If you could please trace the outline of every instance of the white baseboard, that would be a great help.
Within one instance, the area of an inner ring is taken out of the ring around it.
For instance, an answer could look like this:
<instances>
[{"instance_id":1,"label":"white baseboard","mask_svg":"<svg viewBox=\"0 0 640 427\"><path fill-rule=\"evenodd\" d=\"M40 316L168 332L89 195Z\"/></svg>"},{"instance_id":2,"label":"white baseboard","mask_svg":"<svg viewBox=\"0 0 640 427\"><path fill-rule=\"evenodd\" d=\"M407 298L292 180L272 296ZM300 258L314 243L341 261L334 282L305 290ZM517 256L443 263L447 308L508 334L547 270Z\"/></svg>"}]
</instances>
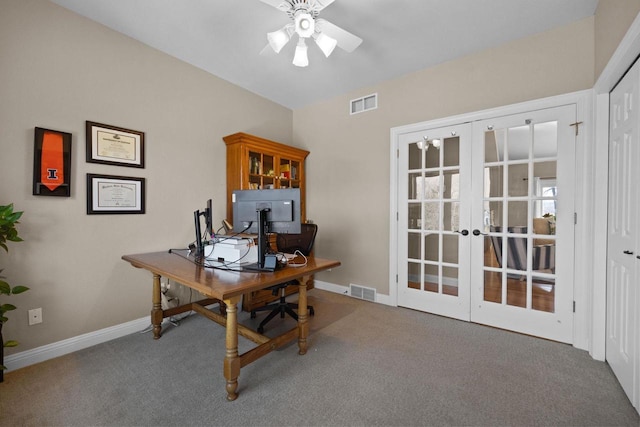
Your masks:
<instances>
[{"instance_id":1,"label":"white baseboard","mask_svg":"<svg viewBox=\"0 0 640 427\"><path fill-rule=\"evenodd\" d=\"M77 351L130 334L144 330L150 325L150 317L146 316L143 318L135 320L78 336L22 352L10 355L5 357L4 363L7 368L7 372L25 367Z\"/></svg>"},{"instance_id":2,"label":"white baseboard","mask_svg":"<svg viewBox=\"0 0 640 427\"><path fill-rule=\"evenodd\" d=\"M148 315L142 318L89 333L14 354L5 357L4 362L8 372L49 360L61 356L134 333L139 332L150 326L150 319ZM339 294L349 295L349 289L348 287L315 280L314 285L316 288ZM375 302L387 305L393 305L389 296L385 295L377 294Z\"/></svg>"}]
</instances>

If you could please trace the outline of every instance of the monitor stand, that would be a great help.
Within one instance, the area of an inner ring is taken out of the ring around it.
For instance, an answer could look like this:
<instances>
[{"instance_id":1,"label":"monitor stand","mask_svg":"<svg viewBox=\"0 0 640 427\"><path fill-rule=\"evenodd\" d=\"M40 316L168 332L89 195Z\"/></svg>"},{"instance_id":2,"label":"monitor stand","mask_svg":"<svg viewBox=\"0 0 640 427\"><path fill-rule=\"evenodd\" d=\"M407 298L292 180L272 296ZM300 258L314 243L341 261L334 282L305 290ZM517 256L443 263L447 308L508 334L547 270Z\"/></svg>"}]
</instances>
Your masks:
<instances>
[{"instance_id":1,"label":"monitor stand","mask_svg":"<svg viewBox=\"0 0 640 427\"><path fill-rule=\"evenodd\" d=\"M271 210L267 208L257 210L258 222L258 262L253 264L243 265L242 270L261 271L265 271L272 272L276 270L277 264L277 257L273 254L267 254L269 247L267 235L267 226L268 228L267 213Z\"/></svg>"}]
</instances>

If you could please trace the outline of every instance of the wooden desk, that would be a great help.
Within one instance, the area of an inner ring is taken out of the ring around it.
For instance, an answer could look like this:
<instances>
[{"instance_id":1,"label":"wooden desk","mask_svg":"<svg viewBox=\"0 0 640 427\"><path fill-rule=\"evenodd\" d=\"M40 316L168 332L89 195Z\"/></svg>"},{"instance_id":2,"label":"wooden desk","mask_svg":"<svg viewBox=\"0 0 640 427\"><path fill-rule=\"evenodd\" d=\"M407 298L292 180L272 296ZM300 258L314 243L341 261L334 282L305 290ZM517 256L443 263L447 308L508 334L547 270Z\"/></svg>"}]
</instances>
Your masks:
<instances>
[{"instance_id":1,"label":"wooden desk","mask_svg":"<svg viewBox=\"0 0 640 427\"><path fill-rule=\"evenodd\" d=\"M186 257L186 251L148 253L121 256L135 267L146 269L153 274L153 285L151 319L155 340L161 337L161 325L163 318L192 310L226 327L226 355L224 361L223 370L226 383L227 399L231 401L237 399L237 382L241 368L289 342L297 336L300 356L307 352L308 323L307 308L307 283L308 277L318 272L339 266L339 261L309 257L306 267L288 267L272 273L236 272L203 267L195 263L193 257ZM243 293L250 292L299 278L299 297L298 326L277 337L271 339L237 323L237 305ZM194 289L208 298L167 310L162 310L160 280L162 276ZM256 343L256 347L240 355L238 353L238 334ZM222 301L226 307L226 315L218 314L206 309L205 306Z\"/></svg>"}]
</instances>

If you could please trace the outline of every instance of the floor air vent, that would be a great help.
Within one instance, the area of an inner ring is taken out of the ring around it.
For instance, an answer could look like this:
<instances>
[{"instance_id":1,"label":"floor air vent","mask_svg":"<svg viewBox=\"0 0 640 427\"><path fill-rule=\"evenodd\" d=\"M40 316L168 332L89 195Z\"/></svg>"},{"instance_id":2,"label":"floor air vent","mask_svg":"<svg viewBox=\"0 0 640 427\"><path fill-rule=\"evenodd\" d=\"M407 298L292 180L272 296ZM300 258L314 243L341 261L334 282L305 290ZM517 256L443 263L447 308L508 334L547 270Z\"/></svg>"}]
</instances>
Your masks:
<instances>
[{"instance_id":1,"label":"floor air vent","mask_svg":"<svg viewBox=\"0 0 640 427\"><path fill-rule=\"evenodd\" d=\"M370 288L352 284L350 284L350 295L353 297L373 302L375 302L376 298L376 291L374 288Z\"/></svg>"}]
</instances>

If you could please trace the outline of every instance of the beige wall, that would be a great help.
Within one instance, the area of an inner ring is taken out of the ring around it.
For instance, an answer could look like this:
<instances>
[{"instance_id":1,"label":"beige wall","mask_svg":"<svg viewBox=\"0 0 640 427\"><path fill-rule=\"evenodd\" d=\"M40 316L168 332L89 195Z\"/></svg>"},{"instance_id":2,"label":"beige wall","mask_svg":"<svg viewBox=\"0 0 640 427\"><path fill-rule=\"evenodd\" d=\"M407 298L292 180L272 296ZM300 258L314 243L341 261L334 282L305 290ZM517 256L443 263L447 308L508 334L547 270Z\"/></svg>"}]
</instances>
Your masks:
<instances>
[{"instance_id":1,"label":"beige wall","mask_svg":"<svg viewBox=\"0 0 640 427\"><path fill-rule=\"evenodd\" d=\"M318 275L319 280L346 286L352 283L375 288L382 294L389 294L389 267L390 128L428 120L591 88L594 84L593 63L594 47L593 16L566 26L446 63L294 111L294 140L309 150L307 215L318 223L319 231L315 247L317 255L338 257L342 262L342 267ZM377 110L349 116L349 100L372 93L379 93L379 106Z\"/></svg>"},{"instance_id":2,"label":"beige wall","mask_svg":"<svg viewBox=\"0 0 640 427\"><path fill-rule=\"evenodd\" d=\"M640 11L640 0L599 0L595 16L595 74L596 78L601 74L619 44L625 35L634 19Z\"/></svg>"},{"instance_id":3,"label":"beige wall","mask_svg":"<svg viewBox=\"0 0 640 427\"><path fill-rule=\"evenodd\" d=\"M0 204L15 203L16 209L26 211L18 228L26 242L10 246L10 254L0 253L0 266L13 284L25 284L31 288L30 292L10 298L19 309L11 314L4 330L4 337L20 340L20 346L7 352L14 353L143 317L150 312L151 275L132 267L120 259L123 254L183 247L193 239L193 210L205 207L208 197L214 200L214 216L218 225L225 213L225 146L221 137L242 131L285 142L291 142L293 112L44 0L2 0L0 21ZM72 194L70 198L32 196L33 134L36 126L72 133ZM146 168L140 169L85 163L85 120L95 121L146 132ZM86 173L145 177L147 181L146 215L86 215ZM27 327L27 309L43 307L44 324Z\"/></svg>"},{"instance_id":4,"label":"beige wall","mask_svg":"<svg viewBox=\"0 0 640 427\"><path fill-rule=\"evenodd\" d=\"M310 149L307 165L309 185L308 216L321 227L315 251L320 255L340 258L344 266L318 276L320 280L345 286L351 283L374 287L383 294L388 294L389 218L389 130L393 127L590 88L598 71L609 58L622 35L617 17L616 0L601 0L596 17L353 92L292 112L43 0L4 0L0 21L0 173L0 204L12 202L25 213L20 229L26 242L12 246L8 255L0 253L0 266L13 284L28 284L32 291L11 299L20 309L12 313L4 335L22 342L11 354L142 317L149 312L149 275L121 261L120 255L184 245L192 239L191 212L213 197L215 218L224 216L224 135L242 131ZM39 126L73 133L72 198L32 197L33 128ZM85 120L97 121L147 132L146 169L123 168L85 163ZM147 177L147 215L111 216L86 216L86 172ZM350 117L348 100L375 92L379 94L379 109ZM43 307L44 324L28 328L26 309ZM637 13L639 0L631 0L625 16Z\"/></svg>"}]
</instances>

